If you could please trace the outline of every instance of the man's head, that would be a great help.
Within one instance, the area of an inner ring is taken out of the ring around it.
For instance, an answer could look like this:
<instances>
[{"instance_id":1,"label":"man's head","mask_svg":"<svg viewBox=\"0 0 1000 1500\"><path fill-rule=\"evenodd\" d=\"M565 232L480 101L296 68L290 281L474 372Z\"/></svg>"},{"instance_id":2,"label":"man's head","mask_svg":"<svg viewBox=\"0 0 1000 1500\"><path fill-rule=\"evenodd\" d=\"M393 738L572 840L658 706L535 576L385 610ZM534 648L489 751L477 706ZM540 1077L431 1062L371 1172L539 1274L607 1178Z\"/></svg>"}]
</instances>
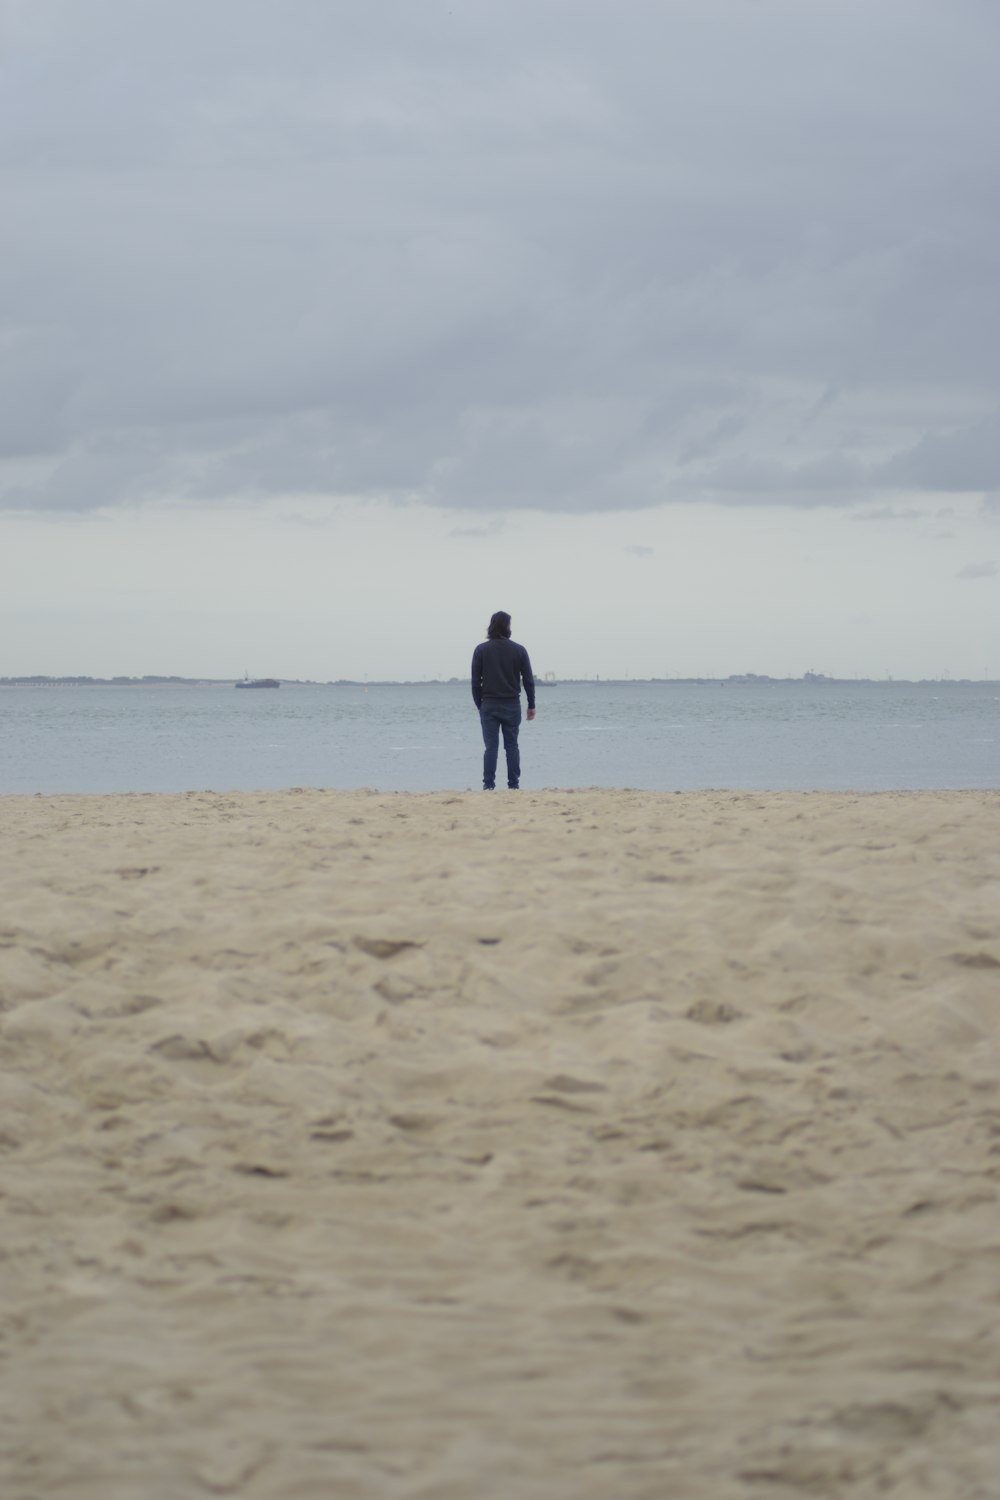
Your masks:
<instances>
[{"instance_id":1,"label":"man's head","mask_svg":"<svg viewBox=\"0 0 1000 1500\"><path fill-rule=\"evenodd\" d=\"M492 615L488 629L488 639L510 638L511 633L511 616L503 611L497 611Z\"/></svg>"}]
</instances>

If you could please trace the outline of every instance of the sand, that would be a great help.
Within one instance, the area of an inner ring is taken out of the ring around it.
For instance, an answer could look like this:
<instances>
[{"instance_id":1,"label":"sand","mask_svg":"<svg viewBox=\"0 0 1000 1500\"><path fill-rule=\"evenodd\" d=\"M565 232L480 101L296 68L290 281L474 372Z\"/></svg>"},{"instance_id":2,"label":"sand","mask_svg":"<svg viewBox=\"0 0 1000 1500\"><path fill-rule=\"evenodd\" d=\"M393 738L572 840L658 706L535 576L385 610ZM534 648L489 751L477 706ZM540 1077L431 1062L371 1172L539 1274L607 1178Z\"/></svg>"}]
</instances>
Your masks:
<instances>
[{"instance_id":1,"label":"sand","mask_svg":"<svg viewBox=\"0 0 1000 1500\"><path fill-rule=\"evenodd\" d=\"M1000 1090L1000 793L803 794L583 792L393 795L295 790L273 793L2 798L0 902L0 1491L7 1500L182 1500L203 1495L431 1500L766 1500L780 1495L994 1497L1000 1492Z\"/></svg>"}]
</instances>

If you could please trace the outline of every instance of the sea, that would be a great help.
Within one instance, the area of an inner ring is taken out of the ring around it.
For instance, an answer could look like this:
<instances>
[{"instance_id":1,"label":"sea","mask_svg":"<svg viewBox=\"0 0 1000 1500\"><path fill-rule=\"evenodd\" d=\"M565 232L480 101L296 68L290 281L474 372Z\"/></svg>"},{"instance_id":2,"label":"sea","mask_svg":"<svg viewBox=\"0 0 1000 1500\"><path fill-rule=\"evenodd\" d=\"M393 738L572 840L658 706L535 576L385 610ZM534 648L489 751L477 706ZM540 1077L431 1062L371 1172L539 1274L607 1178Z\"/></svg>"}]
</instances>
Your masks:
<instances>
[{"instance_id":1,"label":"sea","mask_svg":"<svg viewBox=\"0 0 1000 1500\"><path fill-rule=\"evenodd\" d=\"M479 788L483 742L467 683L457 683L284 685L275 690L234 691L232 685L0 686L0 794L162 792L309 787L411 791ZM788 682L749 683L602 682L552 683L539 687L537 718L521 724L522 789L612 787L672 791L702 788L887 790L1000 787L1000 683Z\"/></svg>"}]
</instances>

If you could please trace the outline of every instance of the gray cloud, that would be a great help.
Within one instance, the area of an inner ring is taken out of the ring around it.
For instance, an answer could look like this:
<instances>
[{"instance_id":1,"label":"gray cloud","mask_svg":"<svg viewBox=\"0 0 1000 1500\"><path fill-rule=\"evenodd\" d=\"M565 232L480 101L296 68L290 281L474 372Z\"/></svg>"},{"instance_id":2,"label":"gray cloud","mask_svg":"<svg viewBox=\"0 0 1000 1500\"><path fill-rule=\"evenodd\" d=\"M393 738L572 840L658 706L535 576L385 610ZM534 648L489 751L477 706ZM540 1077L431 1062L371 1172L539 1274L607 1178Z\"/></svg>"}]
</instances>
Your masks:
<instances>
[{"instance_id":1,"label":"gray cloud","mask_svg":"<svg viewBox=\"0 0 1000 1500\"><path fill-rule=\"evenodd\" d=\"M455 527L448 532L449 536L459 538L472 538L476 539L494 537L500 534L504 528L504 520L498 517L482 525Z\"/></svg>"},{"instance_id":2,"label":"gray cloud","mask_svg":"<svg viewBox=\"0 0 1000 1500\"><path fill-rule=\"evenodd\" d=\"M925 518L928 513L912 508L908 508L900 510L885 506L874 506L851 515L850 520L861 522L907 522Z\"/></svg>"},{"instance_id":3,"label":"gray cloud","mask_svg":"<svg viewBox=\"0 0 1000 1500\"><path fill-rule=\"evenodd\" d=\"M648 558L654 555L655 549L649 546L640 544L632 544L625 547L625 551L639 558Z\"/></svg>"},{"instance_id":4,"label":"gray cloud","mask_svg":"<svg viewBox=\"0 0 1000 1500\"><path fill-rule=\"evenodd\" d=\"M1000 490L999 345L981 334L995 315L999 210L989 183L1000 110L992 75L1000 15L976 1L886 0L875 19L861 0L822 0L797 12L778 0L633 0L625 20L600 0L297 1L284 9L262 0L35 1L3 11L6 84L0 115L7 245L0 266L0 504L70 510L178 497L244 501L292 493L392 495L470 509L610 510L706 499L734 504L859 505L893 490Z\"/></svg>"},{"instance_id":5,"label":"gray cloud","mask_svg":"<svg viewBox=\"0 0 1000 1500\"><path fill-rule=\"evenodd\" d=\"M998 567L995 561L990 560L979 563L969 564L958 570L955 576L961 579L969 579L990 578L998 575Z\"/></svg>"},{"instance_id":6,"label":"gray cloud","mask_svg":"<svg viewBox=\"0 0 1000 1500\"><path fill-rule=\"evenodd\" d=\"M1000 416L994 416L955 431L926 435L909 449L896 455L881 467L879 474L885 483L926 490L965 491L989 490L1000 486Z\"/></svg>"}]
</instances>

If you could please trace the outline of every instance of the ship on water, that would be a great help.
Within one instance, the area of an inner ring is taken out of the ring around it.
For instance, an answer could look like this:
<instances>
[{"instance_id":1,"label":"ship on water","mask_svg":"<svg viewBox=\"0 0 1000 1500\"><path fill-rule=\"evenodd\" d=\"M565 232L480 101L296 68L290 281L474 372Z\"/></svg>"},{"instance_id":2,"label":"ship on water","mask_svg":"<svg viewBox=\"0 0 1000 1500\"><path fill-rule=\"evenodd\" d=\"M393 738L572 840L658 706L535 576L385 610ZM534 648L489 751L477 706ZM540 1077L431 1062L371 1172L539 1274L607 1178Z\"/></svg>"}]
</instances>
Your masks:
<instances>
[{"instance_id":1,"label":"ship on water","mask_svg":"<svg viewBox=\"0 0 1000 1500\"><path fill-rule=\"evenodd\" d=\"M246 672L244 679L236 681L234 685L237 689L276 689L280 687L280 680L272 678L263 678L251 679Z\"/></svg>"}]
</instances>

